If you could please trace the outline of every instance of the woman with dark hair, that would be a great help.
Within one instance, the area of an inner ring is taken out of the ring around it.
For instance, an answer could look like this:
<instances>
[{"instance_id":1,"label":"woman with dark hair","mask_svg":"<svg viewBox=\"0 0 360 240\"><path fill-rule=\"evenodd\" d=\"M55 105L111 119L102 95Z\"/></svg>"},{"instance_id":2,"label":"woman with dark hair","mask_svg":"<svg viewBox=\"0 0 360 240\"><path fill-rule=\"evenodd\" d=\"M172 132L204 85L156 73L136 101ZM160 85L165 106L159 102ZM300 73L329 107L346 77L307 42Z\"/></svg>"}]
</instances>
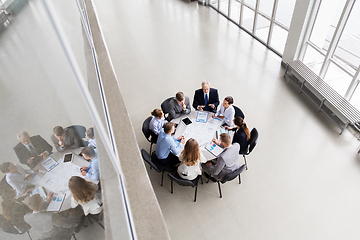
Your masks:
<instances>
[{"instance_id":1,"label":"woman with dark hair","mask_svg":"<svg viewBox=\"0 0 360 240\"><path fill-rule=\"evenodd\" d=\"M215 118L216 117L224 120L224 123L229 126L232 127L234 126L233 121L232 121L235 116L235 110L232 105L233 103L234 102L232 97L230 96L229 96L224 99L222 104L220 108L216 114L211 117ZM218 116L221 115L223 116Z\"/></svg>"},{"instance_id":2,"label":"woman with dark hair","mask_svg":"<svg viewBox=\"0 0 360 240\"><path fill-rule=\"evenodd\" d=\"M243 119L243 118L236 116L233 120L235 127L231 128L230 127L226 127L224 128L230 131L235 131L232 143L234 143L236 142L240 144L240 151L238 152L247 152L248 142L250 138L250 132L246 124Z\"/></svg>"},{"instance_id":3,"label":"woman with dark hair","mask_svg":"<svg viewBox=\"0 0 360 240\"><path fill-rule=\"evenodd\" d=\"M100 214L102 211L102 202L99 196L96 195L96 189L97 191L98 187L96 184L89 182L82 178L77 176L72 176L69 181L68 185L70 190L72 194L71 205L72 208L76 208L79 205L81 205L83 209L84 213L85 216L89 214L96 215Z\"/></svg>"},{"instance_id":4,"label":"woman with dark hair","mask_svg":"<svg viewBox=\"0 0 360 240\"><path fill-rule=\"evenodd\" d=\"M201 168L201 163L206 163L206 159L202 154L200 150L198 142L194 139L190 138L186 143L183 150L180 155L179 159L181 162L177 170L178 173L183 179L192 180L202 173Z\"/></svg>"}]
</instances>

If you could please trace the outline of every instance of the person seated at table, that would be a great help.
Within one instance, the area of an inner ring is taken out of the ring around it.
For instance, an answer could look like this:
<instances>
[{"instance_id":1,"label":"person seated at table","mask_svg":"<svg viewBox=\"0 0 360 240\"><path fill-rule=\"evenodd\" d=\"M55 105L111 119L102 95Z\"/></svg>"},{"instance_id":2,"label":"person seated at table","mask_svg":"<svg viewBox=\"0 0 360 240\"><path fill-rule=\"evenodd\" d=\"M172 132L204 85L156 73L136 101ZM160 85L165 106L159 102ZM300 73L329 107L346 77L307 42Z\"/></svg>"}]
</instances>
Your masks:
<instances>
[{"instance_id":1,"label":"person seated at table","mask_svg":"<svg viewBox=\"0 0 360 240\"><path fill-rule=\"evenodd\" d=\"M185 114L189 114L191 112L190 101L188 97L183 94L185 93L181 92L177 92L175 97L169 101L169 113L168 120L171 121L171 120L179 117Z\"/></svg>"},{"instance_id":2,"label":"person seated at table","mask_svg":"<svg viewBox=\"0 0 360 240\"><path fill-rule=\"evenodd\" d=\"M26 131L22 131L17 134L17 137L19 141L19 143L13 148L20 162L27 165L31 168L33 168L50 154L52 153L52 151L53 147L39 135L37 135L30 137L30 136Z\"/></svg>"},{"instance_id":3,"label":"person seated at table","mask_svg":"<svg viewBox=\"0 0 360 240\"><path fill-rule=\"evenodd\" d=\"M28 174L38 173L38 170L29 170L31 169L24 170L21 166L9 162L5 162L0 165L0 170L4 173L6 173L6 180L9 185L14 189L16 190L18 196L22 195L23 194L31 187L29 183L28 184L28 180L31 176L32 175L28 175L26 178L25 175Z\"/></svg>"},{"instance_id":4,"label":"person seated at table","mask_svg":"<svg viewBox=\"0 0 360 240\"><path fill-rule=\"evenodd\" d=\"M2 212L5 218L22 233L28 231L31 227L29 224L24 221L24 217L27 213L31 212L31 209L25 204L20 201L24 198L21 198L15 199L16 195L16 191L13 189L6 189L1 195L3 199L2 206Z\"/></svg>"},{"instance_id":5,"label":"person seated at table","mask_svg":"<svg viewBox=\"0 0 360 240\"><path fill-rule=\"evenodd\" d=\"M171 136L173 132L174 134L175 128L175 124L170 122L164 123L164 127L160 132L157 140L155 152L156 156L160 161L161 164L168 165L175 165L180 162L179 161L178 157L175 155L179 154L185 142L185 140L184 136L181 136L177 138Z\"/></svg>"},{"instance_id":6,"label":"person seated at table","mask_svg":"<svg viewBox=\"0 0 360 240\"><path fill-rule=\"evenodd\" d=\"M82 147L82 141L78 136L78 135L74 129L70 128L64 128L60 126L56 126L53 130L53 134L51 138L57 150L57 151L62 152L65 150L70 149L74 149Z\"/></svg>"},{"instance_id":7,"label":"person seated at table","mask_svg":"<svg viewBox=\"0 0 360 240\"><path fill-rule=\"evenodd\" d=\"M157 140L157 135L159 135L160 131L163 127L163 126L166 122L163 111L160 109L154 109L151 113L152 117L153 116L149 124L149 129L155 134L152 134L153 138L156 138Z\"/></svg>"},{"instance_id":8,"label":"person seated at table","mask_svg":"<svg viewBox=\"0 0 360 240\"><path fill-rule=\"evenodd\" d=\"M85 133L85 136L88 142L88 146L91 147L96 148L96 141L94 133L94 128L90 127L92 128L87 129Z\"/></svg>"},{"instance_id":9,"label":"person seated at table","mask_svg":"<svg viewBox=\"0 0 360 240\"><path fill-rule=\"evenodd\" d=\"M70 190L72 195L71 200L71 207L74 208L81 204L85 217L89 214L99 216L103 209L102 204L101 198L96 192L97 188L98 190L98 185L93 183L89 182L82 178L77 176L72 176L69 181L68 186Z\"/></svg>"},{"instance_id":10,"label":"person seated at table","mask_svg":"<svg viewBox=\"0 0 360 240\"><path fill-rule=\"evenodd\" d=\"M203 82L202 83L202 89L199 89L195 91L193 102L193 107L198 110L203 111L208 111L216 113L218 105L219 105L219 98L217 89L211 88L209 82L205 81Z\"/></svg>"},{"instance_id":11,"label":"person seated at table","mask_svg":"<svg viewBox=\"0 0 360 240\"><path fill-rule=\"evenodd\" d=\"M210 175L217 180L221 181L226 175L239 168L240 164L238 159L240 146L238 143L231 144L231 138L229 134L225 133L220 133L220 145L218 139L213 139L213 142L218 145L226 149L218 156L216 164L211 161L206 162L206 164L202 164L203 170L206 174Z\"/></svg>"},{"instance_id":12,"label":"person seated at table","mask_svg":"<svg viewBox=\"0 0 360 240\"><path fill-rule=\"evenodd\" d=\"M68 216L64 217L65 213L46 212L45 210L49 204L53 196L52 192L47 195L45 201L38 193L29 198L28 205L32 211L31 213L27 213L24 217L24 220L35 230L40 234L39 239L49 239L58 240L69 239L75 230L76 221L80 218L79 212L74 209L69 210L67 215Z\"/></svg>"},{"instance_id":13,"label":"person seated at table","mask_svg":"<svg viewBox=\"0 0 360 240\"><path fill-rule=\"evenodd\" d=\"M96 150L91 147L84 147L81 152L84 159L85 159L91 162L90 163L88 166L81 167L80 170L82 176L85 176L93 180L98 181L100 180L100 175L98 159Z\"/></svg>"},{"instance_id":14,"label":"person seated at table","mask_svg":"<svg viewBox=\"0 0 360 240\"><path fill-rule=\"evenodd\" d=\"M233 127L234 125L232 120L234 119L235 115L235 110L233 106L232 107L233 102L234 102L232 97L230 96L229 96L224 99L222 104L220 108L216 114L211 117L214 118L216 117L220 119L223 119L225 124L230 127ZM220 116L221 115L223 116Z\"/></svg>"},{"instance_id":15,"label":"person seated at table","mask_svg":"<svg viewBox=\"0 0 360 240\"><path fill-rule=\"evenodd\" d=\"M206 163L206 159L201 152L199 146L198 142L194 139L190 138L186 143L183 150L180 155L179 159L181 162L179 166L178 167L177 171L180 177L184 179L190 180L194 180L197 176L202 174L201 167L201 163Z\"/></svg>"},{"instance_id":16,"label":"person seated at table","mask_svg":"<svg viewBox=\"0 0 360 240\"><path fill-rule=\"evenodd\" d=\"M231 127L226 127L224 128L231 131L235 131L233 138L232 143L235 143L236 142L240 144L240 151L238 152L246 152L248 147L248 142L250 138L250 132L246 124L242 118L238 116L233 119L235 126L236 127L230 128Z\"/></svg>"}]
</instances>

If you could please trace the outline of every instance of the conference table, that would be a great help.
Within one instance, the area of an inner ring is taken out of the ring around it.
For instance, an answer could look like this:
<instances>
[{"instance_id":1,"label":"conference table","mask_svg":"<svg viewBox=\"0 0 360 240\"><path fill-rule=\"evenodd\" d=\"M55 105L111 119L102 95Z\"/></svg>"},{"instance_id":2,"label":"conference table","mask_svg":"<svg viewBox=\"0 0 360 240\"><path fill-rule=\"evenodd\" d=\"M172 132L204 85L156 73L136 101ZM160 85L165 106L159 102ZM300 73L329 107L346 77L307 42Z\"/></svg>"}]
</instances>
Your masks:
<instances>
[{"instance_id":1,"label":"conference table","mask_svg":"<svg viewBox=\"0 0 360 240\"><path fill-rule=\"evenodd\" d=\"M200 149L207 160L212 160L217 158L204 147L212 145L212 139L217 137L216 135L217 130L224 132L225 130L220 126L223 124L223 120L216 118L211 118L215 113L204 111L192 111L188 114L183 115L180 117L170 121L178 125L175 132L174 137L178 138L179 136L184 135L186 141L191 138L195 139L199 143ZM191 124L187 125L182 122L182 119L186 118L187 116L192 122ZM233 133L230 131L229 133L232 138ZM201 116L197 115L201 113ZM207 114L207 117L204 115Z\"/></svg>"},{"instance_id":2,"label":"conference table","mask_svg":"<svg viewBox=\"0 0 360 240\"><path fill-rule=\"evenodd\" d=\"M73 149L62 152L55 152L48 156L57 162L57 165L50 170L51 171L46 171L44 167L41 164L48 160L49 161L53 161L47 158L39 163L34 169L39 171L39 173L32 176L34 177L30 179L30 183L34 184L36 188L40 186L46 190L46 193L54 192L54 196L59 195L65 194L65 198L62 202L59 212L67 210L71 208L71 193L68 187L68 183L69 179L73 176L81 176L80 171L80 167L89 165L88 161L78 155L81 151L82 147L77 149ZM73 153L73 161L68 163L63 163L63 159L64 155L69 153ZM85 177L86 180L91 181L89 178Z\"/></svg>"}]
</instances>

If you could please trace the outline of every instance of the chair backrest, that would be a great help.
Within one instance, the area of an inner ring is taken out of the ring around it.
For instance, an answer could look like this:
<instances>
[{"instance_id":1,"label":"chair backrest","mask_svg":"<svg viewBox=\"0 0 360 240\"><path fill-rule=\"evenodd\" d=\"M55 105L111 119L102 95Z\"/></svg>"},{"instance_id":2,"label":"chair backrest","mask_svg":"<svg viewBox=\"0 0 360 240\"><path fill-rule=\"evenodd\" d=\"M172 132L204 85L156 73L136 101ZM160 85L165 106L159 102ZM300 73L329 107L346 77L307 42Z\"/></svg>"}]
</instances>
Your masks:
<instances>
[{"instance_id":1,"label":"chair backrest","mask_svg":"<svg viewBox=\"0 0 360 240\"><path fill-rule=\"evenodd\" d=\"M1 196L3 192L7 192L7 191L12 189L12 187L7 183L6 179L6 175L1 179L0 184L0 196Z\"/></svg>"},{"instance_id":2,"label":"chair backrest","mask_svg":"<svg viewBox=\"0 0 360 240\"><path fill-rule=\"evenodd\" d=\"M230 181L234 179L240 174L243 172L246 167L246 166L244 163L241 167L226 175L221 182L224 183L228 181Z\"/></svg>"},{"instance_id":3,"label":"chair backrest","mask_svg":"<svg viewBox=\"0 0 360 240\"><path fill-rule=\"evenodd\" d=\"M176 172L172 174L169 174L169 178L171 179L181 186L188 186L195 187L195 181L189 180L184 179L179 176L177 172Z\"/></svg>"},{"instance_id":4,"label":"chair backrest","mask_svg":"<svg viewBox=\"0 0 360 240\"><path fill-rule=\"evenodd\" d=\"M165 114L169 113L169 101L175 97L171 97L163 101L162 105L161 103L161 108L164 113Z\"/></svg>"},{"instance_id":5,"label":"chair backrest","mask_svg":"<svg viewBox=\"0 0 360 240\"><path fill-rule=\"evenodd\" d=\"M248 142L249 146L249 153L253 150L257 143L258 137L259 136L258 132L256 128L253 128L250 133L250 138Z\"/></svg>"},{"instance_id":6,"label":"chair backrest","mask_svg":"<svg viewBox=\"0 0 360 240\"><path fill-rule=\"evenodd\" d=\"M151 135L150 131L152 130L149 129L149 125L152 118L152 116L149 116L143 123L142 127L142 131L147 140L150 141L150 139L149 139Z\"/></svg>"},{"instance_id":7,"label":"chair backrest","mask_svg":"<svg viewBox=\"0 0 360 240\"><path fill-rule=\"evenodd\" d=\"M67 128L71 128L74 129L79 137L79 138L83 139L81 138L85 138L85 136L86 128L84 126L78 125L70 125L72 126L68 126Z\"/></svg>"},{"instance_id":8,"label":"chair backrest","mask_svg":"<svg viewBox=\"0 0 360 240\"><path fill-rule=\"evenodd\" d=\"M157 166L153 163L149 154L146 150L142 149L141 152L143 160L146 162L153 168L158 172L160 172L160 171Z\"/></svg>"},{"instance_id":9,"label":"chair backrest","mask_svg":"<svg viewBox=\"0 0 360 240\"><path fill-rule=\"evenodd\" d=\"M236 106L233 105L233 107L235 110L235 117L238 116L244 119L245 119L244 113L243 113L241 109Z\"/></svg>"}]
</instances>

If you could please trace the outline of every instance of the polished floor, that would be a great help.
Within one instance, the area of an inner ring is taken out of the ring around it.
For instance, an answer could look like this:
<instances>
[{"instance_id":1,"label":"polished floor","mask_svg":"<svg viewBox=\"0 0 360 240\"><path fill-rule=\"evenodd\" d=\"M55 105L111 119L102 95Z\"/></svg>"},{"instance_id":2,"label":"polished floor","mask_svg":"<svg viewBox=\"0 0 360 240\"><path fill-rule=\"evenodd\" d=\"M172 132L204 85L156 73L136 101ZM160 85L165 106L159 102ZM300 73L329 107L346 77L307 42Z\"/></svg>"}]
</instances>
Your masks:
<instances>
[{"instance_id":1,"label":"polished floor","mask_svg":"<svg viewBox=\"0 0 360 240\"><path fill-rule=\"evenodd\" d=\"M178 0L130 1L94 0L102 29L114 67L133 125L140 148L150 149L141 131L141 124L154 108L159 108L162 101L181 90L192 99L195 88L200 88L201 81L207 80L218 90L222 99L228 95L233 96L236 104L244 111L249 128L257 127L260 135L258 144L248 159L249 170L243 173L241 186L235 181L222 185L223 199L219 198L217 185L210 183L199 186L197 203L193 202L194 189L175 185L174 194L170 194L170 181L166 177L163 187L159 186L161 175L147 168L155 192L172 239L274 239L278 240L297 239L358 239L360 235L359 223L360 195L358 184L360 180L360 157L357 153L360 143L356 138L358 134L348 130L339 136L339 130L312 106L307 99L298 94L294 86L283 78L283 69L280 64L281 59L265 48L213 10L193 2Z\"/></svg>"}]
</instances>

